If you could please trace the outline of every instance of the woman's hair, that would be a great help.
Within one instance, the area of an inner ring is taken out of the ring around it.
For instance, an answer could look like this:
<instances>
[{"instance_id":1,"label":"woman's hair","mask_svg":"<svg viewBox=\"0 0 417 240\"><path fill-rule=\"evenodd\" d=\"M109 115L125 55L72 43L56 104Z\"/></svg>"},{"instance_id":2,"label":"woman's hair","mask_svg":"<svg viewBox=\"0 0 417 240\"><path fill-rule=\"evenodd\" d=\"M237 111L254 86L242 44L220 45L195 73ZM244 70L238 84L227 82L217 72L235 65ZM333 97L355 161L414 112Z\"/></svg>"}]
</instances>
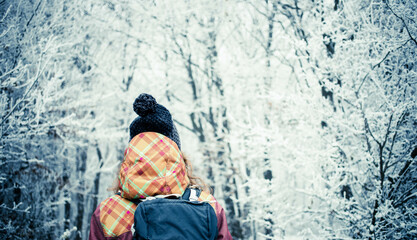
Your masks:
<instances>
[{"instance_id":1,"label":"woman's hair","mask_svg":"<svg viewBox=\"0 0 417 240\"><path fill-rule=\"evenodd\" d=\"M185 165L187 174L190 181L190 183L189 187L196 187L202 190L207 192L212 193L212 191L211 187L207 184L199 177L193 175L193 171L191 162L189 161L187 157L183 154L183 158ZM114 180L112 184L108 189L107 187L107 191L112 191L116 193L121 190L120 188L119 179L118 175L119 177L120 169L122 164L121 162L118 168L117 176Z\"/></svg>"},{"instance_id":2,"label":"woman's hair","mask_svg":"<svg viewBox=\"0 0 417 240\"><path fill-rule=\"evenodd\" d=\"M121 190L119 182L119 176L121 165L121 163L119 164L120 166L116 169L120 170L116 173L117 175L115 179L114 179L112 184L107 189L107 191L111 191L115 193L115 194Z\"/></svg>"},{"instance_id":3,"label":"woman's hair","mask_svg":"<svg viewBox=\"0 0 417 240\"><path fill-rule=\"evenodd\" d=\"M197 187L201 189L210 193L212 192L210 186L204 182L201 178L193 175L193 172L192 165L186 156L183 153L183 159L186 167L186 171L189 179L190 181L190 187Z\"/></svg>"}]
</instances>

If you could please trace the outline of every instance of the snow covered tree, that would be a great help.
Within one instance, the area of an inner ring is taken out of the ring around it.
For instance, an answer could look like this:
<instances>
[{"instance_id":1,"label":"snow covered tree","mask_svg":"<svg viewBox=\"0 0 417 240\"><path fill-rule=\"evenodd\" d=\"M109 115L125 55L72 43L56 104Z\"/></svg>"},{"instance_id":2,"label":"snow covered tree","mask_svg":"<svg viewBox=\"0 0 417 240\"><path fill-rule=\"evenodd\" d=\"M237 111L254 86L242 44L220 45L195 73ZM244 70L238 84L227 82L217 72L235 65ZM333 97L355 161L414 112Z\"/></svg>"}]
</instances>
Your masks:
<instances>
[{"instance_id":1,"label":"snow covered tree","mask_svg":"<svg viewBox=\"0 0 417 240\"><path fill-rule=\"evenodd\" d=\"M329 189L328 201L333 203L328 210L330 219L328 231L330 236L337 237L349 236L355 238L386 239L415 237L415 225L412 219L413 211L409 204L416 202L413 193L415 186L415 181L411 175L415 168L412 152L416 144L416 136L412 129L415 125L415 97L416 85L412 83L415 76L416 27L414 23L416 3L409 2L369 1L345 2L323 2L305 7L310 10L299 16L299 21L303 24L295 32L304 34L298 35L306 44L300 55L305 57L304 66L309 66L311 72L308 76L320 82L323 97L327 99L334 110L326 110L327 116L323 121L323 126L329 135L333 135L334 154L323 170Z\"/></svg>"},{"instance_id":2,"label":"snow covered tree","mask_svg":"<svg viewBox=\"0 0 417 240\"><path fill-rule=\"evenodd\" d=\"M416 230L416 117L416 3L411 1L363 0L345 1L331 0L237 1L154 1L150 2L126 1L6 1L0 1L1 91L0 214L0 237L7 239L83 239L87 238L90 217L99 202L110 194L107 189L115 179L117 169L128 141L128 125L136 116L132 110L132 103L139 93L148 92L169 108L177 124L185 154L189 155L197 173L206 178L213 187L215 196L225 208L230 229L235 239L336 238L400 239L416 237Z\"/></svg>"},{"instance_id":3,"label":"snow covered tree","mask_svg":"<svg viewBox=\"0 0 417 240\"><path fill-rule=\"evenodd\" d=\"M1 166L2 184L1 209L3 218L1 220L1 235L8 239L25 239L29 238L52 239L59 238L64 231L68 233L64 236L80 239L87 230L91 210L85 207L92 196L87 194L93 182L89 179L87 166L90 145L96 145L101 136L94 133L103 120L106 125L106 131L110 132L111 123L107 124L104 111L96 106L108 100L99 89L93 89L97 95L92 95L93 86L98 85L99 75L93 70L94 64L89 57L91 43L88 33L84 32L88 25L82 23L85 16L77 2L64 1L28 3L21 1L3 1L4 12L2 30L3 43L2 84L2 96L1 100L2 116L2 161ZM95 175L99 168L93 168L89 173ZM99 155L102 150L96 148Z\"/></svg>"}]
</instances>

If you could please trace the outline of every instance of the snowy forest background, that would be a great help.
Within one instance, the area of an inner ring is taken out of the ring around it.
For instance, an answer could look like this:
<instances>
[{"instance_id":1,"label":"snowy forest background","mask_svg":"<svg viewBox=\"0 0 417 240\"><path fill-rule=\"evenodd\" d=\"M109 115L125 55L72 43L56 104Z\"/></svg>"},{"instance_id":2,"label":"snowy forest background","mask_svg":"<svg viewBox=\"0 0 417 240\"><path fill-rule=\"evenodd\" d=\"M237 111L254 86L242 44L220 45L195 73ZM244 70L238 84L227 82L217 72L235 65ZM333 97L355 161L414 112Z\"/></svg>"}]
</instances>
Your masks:
<instances>
[{"instance_id":1,"label":"snowy forest background","mask_svg":"<svg viewBox=\"0 0 417 240\"><path fill-rule=\"evenodd\" d=\"M128 140L128 126L135 117L132 107L133 100L142 92L150 93L173 114L181 137L182 149L192 162L195 171L213 187L215 196L225 208L231 233L235 239L417 239L417 93L417 2L413 0L284 0L280 1L218 0L135 1L131 0L0 0L1 149L0 154L0 239L87 239L91 214L101 200L107 197Z\"/></svg>"}]
</instances>

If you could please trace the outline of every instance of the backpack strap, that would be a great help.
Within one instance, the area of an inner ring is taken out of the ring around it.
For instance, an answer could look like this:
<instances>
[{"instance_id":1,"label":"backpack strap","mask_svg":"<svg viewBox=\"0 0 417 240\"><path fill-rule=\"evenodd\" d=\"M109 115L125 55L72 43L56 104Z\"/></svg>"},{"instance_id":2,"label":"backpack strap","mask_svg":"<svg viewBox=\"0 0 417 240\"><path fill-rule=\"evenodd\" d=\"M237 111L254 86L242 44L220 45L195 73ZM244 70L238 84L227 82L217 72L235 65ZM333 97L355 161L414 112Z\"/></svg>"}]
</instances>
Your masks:
<instances>
[{"instance_id":1,"label":"backpack strap","mask_svg":"<svg viewBox=\"0 0 417 240\"><path fill-rule=\"evenodd\" d=\"M187 188L184 192L184 193L181 198L181 199L191 201L198 201L199 198L201 193L201 190L197 188Z\"/></svg>"},{"instance_id":2,"label":"backpack strap","mask_svg":"<svg viewBox=\"0 0 417 240\"><path fill-rule=\"evenodd\" d=\"M198 190L194 189L190 189L191 192L190 193L189 201L198 201L198 200L200 193L196 191Z\"/></svg>"}]
</instances>

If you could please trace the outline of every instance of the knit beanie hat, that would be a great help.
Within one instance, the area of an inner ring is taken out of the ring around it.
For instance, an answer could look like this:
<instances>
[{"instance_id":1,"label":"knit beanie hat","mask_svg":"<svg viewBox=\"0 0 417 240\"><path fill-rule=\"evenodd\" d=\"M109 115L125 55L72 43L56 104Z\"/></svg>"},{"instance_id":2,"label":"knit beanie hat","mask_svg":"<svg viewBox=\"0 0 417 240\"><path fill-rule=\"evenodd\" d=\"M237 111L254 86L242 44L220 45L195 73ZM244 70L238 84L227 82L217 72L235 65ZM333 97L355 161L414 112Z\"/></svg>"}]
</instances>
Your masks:
<instances>
[{"instance_id":1,"label":"knit beanie hat","mask_svg":"<svg viewBox=\"0 0 417 240\"><path fill-rule=\"evenodd\" d=\"M129 128L130 132L130 140L134 137L140 133L145 132L156 132L165 135L176 143L179 149L181 149L180 139L176 128L173 122L172 117L169 111L163 106L157 103L154 97L145 93L141 93L135 100L133 104L133 109L139 116L131 123Z\"/></svg>"}]
</instances>

